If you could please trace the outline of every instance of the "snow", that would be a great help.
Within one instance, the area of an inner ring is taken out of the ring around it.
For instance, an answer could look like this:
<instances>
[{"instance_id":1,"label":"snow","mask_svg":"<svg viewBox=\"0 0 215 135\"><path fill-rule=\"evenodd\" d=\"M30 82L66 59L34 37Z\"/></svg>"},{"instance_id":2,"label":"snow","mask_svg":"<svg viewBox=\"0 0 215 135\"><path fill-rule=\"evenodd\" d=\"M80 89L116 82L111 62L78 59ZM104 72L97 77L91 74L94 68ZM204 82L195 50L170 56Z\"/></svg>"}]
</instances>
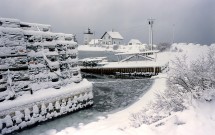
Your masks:
<instances>
[{"instance_id":1,"label":"snow","mask_svg":"<svg viewBox=\"0 0 215 135\"><path fill-rule=\"evenodd\" d=\"M8 115L4 118L4 122L5 122L7 127L9 127L13 125L12 119L10 115Z\"/></svg>"},{"instance_id":2,"label":"snow","mask_svg":"<svg viewBox=\"0 0 215 135\"><path fill-rule=\"evenodd\" d=\"M101 44L102 40L103 39L91 39L91 42L90 40L89 45L94 45L97 44L95 45Z\"/></svg>"},{"instance_id":3,"label":"snow","mask_svg":"<svg viewBox=\"0 0 215 135\"><path fill-rule=\"evenodd\" d=\"M142 43L137 39L131 39L128 43L128 45L141 45Z\"/></svg>"},{"instance_id":4,"label":"snow","mask_svg":"<svg viewBox=\"0 0 215 135\"><path fill-rule=\"evenodd\" d=\"M107 34L110 35L111 38L116 39L123 39L123 38L119 32L108 31Z\"/></svg>"},{"instance_id":5,"label":"snow","mask_svg":"<svg viewBox=\"0 0 215 135\"><path fill-rule=\"evenodd\" d=\"M110 68L123 67L155 67L159 66L160 68L160 66L165 67L168 63L169 59L168 61L168 57L170 57L171 53L158 53L157 56L156 62L155 60L151 61L133 61L117 62L109 62L108 64L104 65L104 68L108 68L112 67ZM131 53L121 53L118 55L127 54L134 54L137 52L133 53L135 52ZM143 53L147 53L147 51L145 52L140 52ZM153 55L152 57L154 57Z\"/></svg>"},{"instance_id":6,"label":"snow","mask_svg":"<svg viewBox=\"0 0 215 135\"><path fill-rule=\"evenodd\" d=\"M130 114L140 111L143 107L147 107L148 103L150 103L155 97L154 93L158 92L163 92L167 88L166 81L167 74L164 73L154 77L155 81L153 85L146 94L142 97L135 103L127 108L121 111L108 115L108 117L99 117L98 115L99 120L85 125L80 123L78 128L73 127L69 127L64 129L60 131L56 131L55 129L50 130L44 133L44 135L67 135L71 134L80 135L96 135L94 134L101 135L111 134L118 135L122 135L126 134L133 135L140 135L144 134L151 135L185 135L189 134L190 135L213 135L215 126L215 101L210 102L202 101L195 101L195 107L191 106L188 109L181 112L173 112L170 116L163 119L150 125L143 125L137 128L131 127L129 117L130 119ZM200 55L204 55L211 47L192 44L175 44L178 48L184 50L181 52L170 52L163 54L163 59L173 59L177 56L183 56L185 53L190 61L196 59Z\"/></svg>"},{"instance_id":7,"label":"snow","mask_svg":"<svg viewBox=\"0 0 215 135\"><path fill-rule=\"evenodd\" d=\"M15 116L13 118L16 122L18 124L22 122L22 118L24 117L24 113L23 115L20 111L15 111Z\"/></svg>"},{"instance_id":8,"label":"snow","mask_svg":"<svg viewBox=\"0 0 215 135\"><path fill-rule=\"evenodd\" d=\"M45 99L50 99L54 97L57 97L66 95L70 94L73 95L86 91L85 87L86 88L89 88L87 87L92 86L92 84L85 79L78 83L79 84L72 83L63 87L62 87L59 89L50 88L37 91L32 95L28 94L25 94L19 97L18 96L16 100L6 101L4 101L0 103L0 114L4 113L4 111L5 111L12 108L19 106L33 103L38 101L42 101ZM35 114L37 112L36 107L37 106L34 106L35 110Z\"/></svg>"}]
</instances>

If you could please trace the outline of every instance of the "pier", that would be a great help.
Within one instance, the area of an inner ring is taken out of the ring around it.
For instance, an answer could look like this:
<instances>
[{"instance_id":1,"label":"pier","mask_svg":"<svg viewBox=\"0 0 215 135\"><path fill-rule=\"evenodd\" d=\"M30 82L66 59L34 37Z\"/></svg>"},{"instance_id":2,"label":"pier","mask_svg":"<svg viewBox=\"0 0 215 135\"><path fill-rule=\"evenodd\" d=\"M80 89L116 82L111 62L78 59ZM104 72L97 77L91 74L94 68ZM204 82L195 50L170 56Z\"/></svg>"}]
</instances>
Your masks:
<instances>
[{"instance_id":1,"label":"pier","mask_svg":"<svg viewBox=\"0 0 215 135\"><path fill-rule=\"evenodd\" d=\"M103 75L123 75L142 76L152 76L162 72L166 69L168 68L168 63L160 61L157 61L157 55L158 51L146 51L148 52L128 53L121 53L115 54L118 58L122 56L123 55L124 55L128 56L123 59L118 59L118 62L107 62L103 57L95 58L91 58L83 59L82 61L82 65L80 65L81 69L81 72L92 74ZM130 61L131 58L144 58L144 60L140 61L141 60L135 61Z\"/></svg>"}]
</instances>

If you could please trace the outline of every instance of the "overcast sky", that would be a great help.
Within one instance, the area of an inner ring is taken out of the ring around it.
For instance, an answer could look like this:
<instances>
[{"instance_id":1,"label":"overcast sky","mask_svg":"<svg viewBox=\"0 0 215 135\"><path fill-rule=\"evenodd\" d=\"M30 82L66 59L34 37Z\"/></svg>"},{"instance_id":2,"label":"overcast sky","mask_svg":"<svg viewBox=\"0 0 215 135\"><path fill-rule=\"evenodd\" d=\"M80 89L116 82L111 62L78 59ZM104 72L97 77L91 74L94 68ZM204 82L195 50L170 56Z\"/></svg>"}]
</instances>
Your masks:
<instances>
[{"instance_id":1,"label":"overcast sky","mask_svg":"<svg viewBox=\"0 0 215 135\"><path fill-rule=\"evenodd\" d=\"M95 34L96 38L100 38L104 32L112 30L120 32L124 38L126 43L132 38L136 38L144 43L148 43L148 26L147 19L151 17L155 19L154 32L154 37L155 43L166 42L172 42L174 32L174 42L181 42L207 44L215 43L215 0L0 0L0 17L11 18L16 18L28 22L51 24L54 32L60 32L76 34L78 39L79 43L83 43L83 33L89 26Z\"/></svg>"}]
</instances>

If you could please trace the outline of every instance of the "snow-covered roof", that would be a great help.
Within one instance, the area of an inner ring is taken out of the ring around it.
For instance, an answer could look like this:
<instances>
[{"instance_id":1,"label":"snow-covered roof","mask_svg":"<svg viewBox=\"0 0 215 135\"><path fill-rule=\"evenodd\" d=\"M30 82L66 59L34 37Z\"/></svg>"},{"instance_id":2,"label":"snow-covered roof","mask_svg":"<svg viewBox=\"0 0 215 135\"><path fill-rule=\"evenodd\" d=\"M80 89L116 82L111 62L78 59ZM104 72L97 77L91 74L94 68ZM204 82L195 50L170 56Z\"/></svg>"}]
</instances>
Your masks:
<instances>
[{"instance_id":1,"label":"snow-covered roof","mask_svg":"<svg viewBox=\"0 0 215 135\"><path fill-rule=\"evenodd\" d=\"M128 44L132 43L130 44L143 44L137 39L131 39L128 43Z\"/></svg>"},{"instance_id":2,"label":"snow-covered roof","mask_svg":"<svg viewBox=\"0 0 215 135\"><path fill-rule=\"evenodd\" d=\"M105 32L103 36L102 35L101 40L104 36L104 35L108 34L111 38L116 39L124 39L119 32L107 31L109 32Z\"/></svg>"}]
</instances>

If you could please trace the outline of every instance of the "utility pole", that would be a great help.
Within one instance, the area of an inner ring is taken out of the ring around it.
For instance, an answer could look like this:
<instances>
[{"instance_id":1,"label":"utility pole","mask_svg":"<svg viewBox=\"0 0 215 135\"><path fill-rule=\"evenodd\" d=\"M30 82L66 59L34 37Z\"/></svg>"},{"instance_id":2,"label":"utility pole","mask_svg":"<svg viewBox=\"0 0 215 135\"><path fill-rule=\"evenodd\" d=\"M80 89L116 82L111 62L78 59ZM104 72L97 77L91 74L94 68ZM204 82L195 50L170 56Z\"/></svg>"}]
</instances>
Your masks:
<instances>
[{"instance_id":1,"label":"utility pole","mask_svg":"<svg viewBox=\"0 0 215 135\"><path fill-rule=\"evenodd\" d=\"M172 38L172 45L174 43L175 33L175 24L173 24L173 25Z\"/></svg>"},{"instance_id":2,"label":"utility pole","mask_svg":"<svg viewBox=\"0 0 215 135\"><path fill-rule=\"evenodd\" d=\"M94 33L94 47L95 45L95 39L96 41L95 36L95 30Z\"/></svg>"},{"instance_id":3,"label":"utility pole","mask_svg":"<svg viewBox=\"0 0 215 135\"><path fill-rule=\"evenodd\" d=\"M148 19L149 29L149 45L151 45L151 50L153 50L153 28L154 20L156 19L150 19L152 18Z\"/></svg>"}]
</instances>

